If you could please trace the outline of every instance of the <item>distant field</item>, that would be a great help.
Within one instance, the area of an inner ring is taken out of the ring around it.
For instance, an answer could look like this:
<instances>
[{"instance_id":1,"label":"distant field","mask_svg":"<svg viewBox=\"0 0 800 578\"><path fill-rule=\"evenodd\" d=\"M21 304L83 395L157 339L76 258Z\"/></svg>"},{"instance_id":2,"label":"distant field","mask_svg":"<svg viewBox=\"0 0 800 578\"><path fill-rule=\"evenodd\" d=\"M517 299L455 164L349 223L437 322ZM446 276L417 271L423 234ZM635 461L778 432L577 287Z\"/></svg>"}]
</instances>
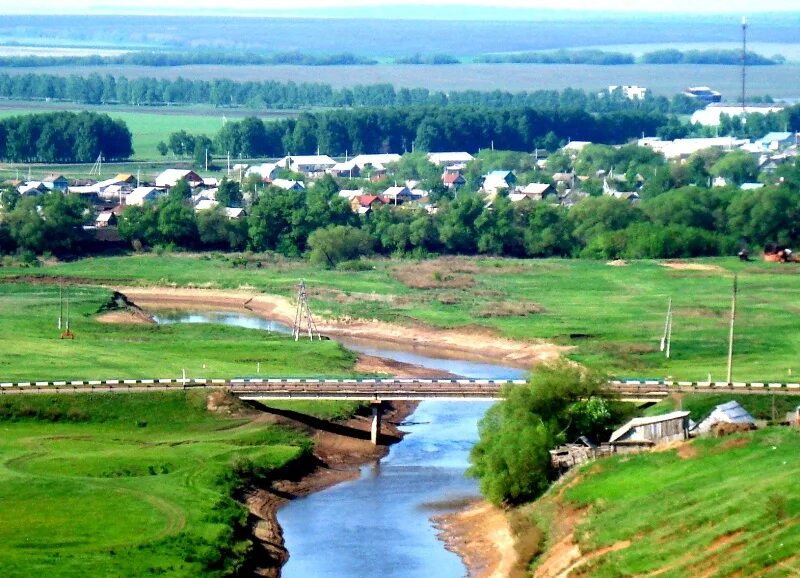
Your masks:
<instances>
[{"instance_id":1,"label":"distant field","mask_svg":"<svg viewBox=\"0 0 800 578\"><path fill-rule=\"evenodd\" d=\"M694 65L635 65L613 66L517 64L467 64L455 66L389 65L316 67L304 66L235 66L201 65L168 67L121 66L117 67L87 66L76 70L68 67L16 68L0 68L0 72L11 74L44 73L59 75L101 73L113 73L131 78L150 77L175 79L179 77L210 80L223 78L238 81L275 80L285 82L320 82L342 87L360 84L390 83L398 87L423 87L433 90L506 90L513 91L574 88L589 90L601 90L611 85L636 84L648 87L656 94L671 96L692 85L709 85L720 91L727 100L734 100L741 89L740 69L736 66ZM748 91L754 95L770 95L776 98L800 98L800 65L791 65L751 67L748 71Z\"/></svg>"},{"instance_id":2,"label":"distant field","mask_svg":"<svg viewBox=\"0 0 800 578\"><path fill-rule=\"evenodd\" d=\"M134 160L170 160L173 156L162 157L158 152L156 147L159 141L167 141L169 134L182 130L195 134L204 134L213 138L229 118L235 120L248 112L240 110L235 111L217 110L209 108L196 109L189 107L166 107L158 109L145 109L141 113L128 107L98 106L91 107L51 104L47 106L31 106L25 102L10 103L0 103L0 119L22 114L60 110L79 110L86 109L100 113L108 113L112 118L124 120L133 135ZM265 119L276 118L275 113L258 113L251 111L248 113Z\"/></svg>"},{"instance_id":3,"label":"distant field","mask_svg":"<svg viewBox=\"0 0 800 578\"><path fill-rule=\"evenodd\" d=\"M74 276L125 285L202 286L228 288L248 286L264 292L290 296L298 279L306 279L314 309L323 316L379 319L402 324L424 323L436 327L481 327L513 339L542 339L576 347L570 356L581 363L623 377L669 377L696 380L723 380L725 376L732 273L738 270L740 288L733 380L797 380L800 337L794 312L800 311L800 266L795 264L743 263L731 258L694 261L695 269L672 269L657 261L634 262L624 267L613 267L597 260L526 260L479 258L452 258L418 262L411 260L372 260L372 270L353 272L321 270L301 260L293 261L263 255L261 268L238 268L225 256L206 258L199 255L142 255L125 257L92 258L36 269L0 268L0 276L27 273ZM668 300L671 295L674 309L672 357L667 360L659 350Z\"/></svg>"}]
</instances>

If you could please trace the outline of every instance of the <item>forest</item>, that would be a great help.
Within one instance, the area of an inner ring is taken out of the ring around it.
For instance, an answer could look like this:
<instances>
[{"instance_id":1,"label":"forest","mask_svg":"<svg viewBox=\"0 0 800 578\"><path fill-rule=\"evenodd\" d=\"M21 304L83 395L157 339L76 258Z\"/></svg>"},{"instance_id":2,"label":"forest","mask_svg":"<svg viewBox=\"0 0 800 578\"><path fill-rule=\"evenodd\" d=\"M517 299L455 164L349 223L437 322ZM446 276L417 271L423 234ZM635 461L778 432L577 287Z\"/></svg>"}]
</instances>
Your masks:
<instances>
[{"instance_id":1,"label":"forest","mask_svg":"<svg viewBox=\"0 0 800 578\"><path fill-rule=\"evenodd\" d=\"M68 163L90 163L95 161L101 153L106 160L125 160L133 154L131 133L123 121L111 119L108 115L89 112L54 112L46 113L14 116L0 120L0 160L13 162Z\"/></svg>"}]
</instances>

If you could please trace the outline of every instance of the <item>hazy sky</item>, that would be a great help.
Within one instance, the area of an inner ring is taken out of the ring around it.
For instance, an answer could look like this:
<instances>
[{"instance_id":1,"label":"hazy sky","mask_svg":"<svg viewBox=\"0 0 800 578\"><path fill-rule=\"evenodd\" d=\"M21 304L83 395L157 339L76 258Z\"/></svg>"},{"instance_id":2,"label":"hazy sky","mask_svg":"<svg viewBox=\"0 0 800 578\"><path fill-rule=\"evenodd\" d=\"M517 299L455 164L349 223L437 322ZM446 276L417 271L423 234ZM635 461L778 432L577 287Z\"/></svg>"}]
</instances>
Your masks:
<instances>
[{"instance_id":1,"label":"hazy sky","mask_svg":"<svg viewBox=\"0 0 800 578\"><path fill-rule=\"evenodd\" d=\"M797 0L710 0L660 0L560 0L555 6L552 0L427 0L391 0L384 2L372 0L236 0L230 3L221 3L217 0L72 0L40 0L30 4L9 0L0 0L0 12L5 14L124 13L128 12L156 14L163 13L190 13L195 10L222 13L228 10L263 15L276 11L296 11L305 9L375 7L387 4L425 6L428 13L432 7L462 5L511 8L607 11L645 12L683 12L752 14L756 12L783 11L800 12ZM413 9L409 8L409 16L413 18Z\"/></svg>"}]
</instances>

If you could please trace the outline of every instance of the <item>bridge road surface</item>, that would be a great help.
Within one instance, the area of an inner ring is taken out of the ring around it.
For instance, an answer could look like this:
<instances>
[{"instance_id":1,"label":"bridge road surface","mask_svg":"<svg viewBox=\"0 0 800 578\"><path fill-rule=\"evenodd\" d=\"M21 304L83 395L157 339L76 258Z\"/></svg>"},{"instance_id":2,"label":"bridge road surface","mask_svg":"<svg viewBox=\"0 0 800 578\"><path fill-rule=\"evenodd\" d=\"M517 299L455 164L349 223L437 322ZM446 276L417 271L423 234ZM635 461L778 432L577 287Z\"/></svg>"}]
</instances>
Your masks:
<instances>
[{"instance_id":1,"label":"bridge road surface","mask_svg":"<svg viewBox=\"0 0 800 578\"><path fill-rule=\"evenodd\" d=\"M243 399L316 399L377 401L441 399L462 400L501 399L503 387L524 384L525 380L391 378L387 379L246 378L228 380L222 379L190 378L168 379L146 379L33 382L0 382L0 395L27 394L129 393L194 389L226 390ZM760 382L740 383L645 380L611 381L606 388L619 394L624 401L654 401L676 392L729 393L763 395L800 395L800 383L766 383Z\"/></svg>"}]
</instances>

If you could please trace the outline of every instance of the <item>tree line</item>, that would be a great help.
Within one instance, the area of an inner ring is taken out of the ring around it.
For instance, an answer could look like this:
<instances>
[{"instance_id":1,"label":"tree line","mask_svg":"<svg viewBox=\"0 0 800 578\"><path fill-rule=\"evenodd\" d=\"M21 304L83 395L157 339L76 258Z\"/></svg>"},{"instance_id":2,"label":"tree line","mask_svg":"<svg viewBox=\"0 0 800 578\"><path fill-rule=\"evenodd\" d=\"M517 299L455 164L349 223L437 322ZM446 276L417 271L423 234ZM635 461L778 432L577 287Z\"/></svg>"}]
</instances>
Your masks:
<instances>
[{"instance_id":1,"label":"tree line","mask_svg":"<svg viewBox=\"0 0 800 578\"><path fill-rule=\"evenodd\" d=\"M3 73L0 77L0 97L18 100L56 100L87 104L107 104L160 106L170 104L201 104L222 107L246 107L256 109L293 109L313 107L369 107L431 105L441 106L528 107L550 110L565 109L580 109L589 112L640 111L680 114L689 114L704 104L679 94L671 98L650 96L642 101L632 101L618 95L573 89L511 92L498 90L490 91L465 90L448 92L434 91L424 88L397 88L388 83L337 88L325 83L262 81L237 82L225 79L207 80L193 80L180 77L174 80L145 77L129 79L125 76L93 73L87 76L26 73L20 75Z\"/></svg>"},{"instance_id":2,"label":"tree line","mask_svg":"<svg viewBox=\"0 0 800 578\"><path fill-rule=\"evenodd\" d=\"M110 56L93 55L79 56L47 56L29 55L0 57L0 67L25 68L62 66L119 66L128 65L162 67L197 65L219 65L223 66L252 65L342 66L361 65L378 65L377 60L347 52L334 54L318 54L290 51L267 54L252 52L208 50L189 52L167 51L136 51ZM630 65L637 63L667 65L684 64L741 65L741 51L720 49L692 50L663 49L646 53L639 58L630 53L591 49L573 50L561 49L552 51L518 52L506 54L488 54L476 56L472 61L479 63L560 64L562 65L578 64L603 66ZM394 58L394 64L431 65L450 65L461 64L462 60L447 54L416 54ZM755 66L776 65L786 62L782 54L769 57L750 51L747 55L747 64Z\"/></svg>"},{"instance_id":3,"label":"tree line","mask_svg":"<svg viewBox=\"0 0 800 578\"><path fill-rule=\"evenodd\" d=\"M445 107L417 106L325 111L316 113L301 113L297 118L266 122L254 117L225 124L214 139L217 152L250 158L263 156L276 157L288 154L310 154L319 151L331 155L388 152L460 150L475 152L483 148L494 148L510 150L533 150L540 147L554 150L569 139L614 144L625 142L644 133L652 134L668 120L661 113L636 111L592 114L579 110L543 111L530 108L495 109L483 107L457 106Z\"/></svg>"},{"instance_id":4,"label":"tree line","mask_svg":"<svg viewBox=\"0 0 800 578\"><path fill-rule=\"evenodd\" d=\"M718 49L680 51L676 49L666 49L645 53L638 60L633 54L592 49L576 50L562 50L483 55L476 58L476 62L493 63L558 64L578 64L608 66L613 65L649 64L670 65L679 64L730 65L741 65L741 51ZM755 66L774 65L785 63L785 58L780 55L766 57L754 52L747 52L747 64Z\"/></svg>"},{"instance_id":5,"label":"tree line","mask_svg":"<svg viewBox=\"0 0 800 578\"><path fill-rule=\"evenodd\" d=\"M125 160L133 154L131 134L124 121L111 119L108 115L88 112L54 112L13 116L0 120L0 160L12 162L69 163L83 163L94 162L101 153L106 160Z\"/></svg>"}]
</instances>

